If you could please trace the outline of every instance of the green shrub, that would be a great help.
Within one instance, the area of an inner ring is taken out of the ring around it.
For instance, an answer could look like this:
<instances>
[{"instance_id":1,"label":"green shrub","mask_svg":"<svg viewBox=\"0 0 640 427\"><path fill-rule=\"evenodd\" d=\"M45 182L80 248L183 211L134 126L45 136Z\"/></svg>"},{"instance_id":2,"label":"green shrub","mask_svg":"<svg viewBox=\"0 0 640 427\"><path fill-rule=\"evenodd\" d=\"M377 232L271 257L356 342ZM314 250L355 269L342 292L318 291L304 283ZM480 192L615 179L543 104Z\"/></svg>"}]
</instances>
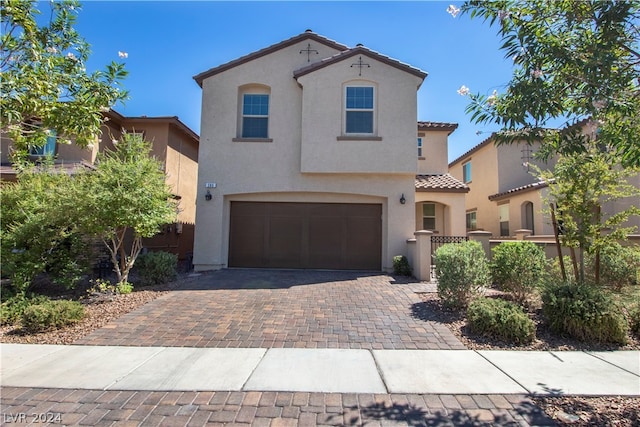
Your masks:
<instances>
[{"instance_id":1,"label":"green shrub","mask_svg":"<svg viewBox=\"0 0 640 427\"><path fill-rule=\"evenodd\" d=\"M493 248L492 253L492 261L490 267L492 279L500 289L511 294L515 301L523 305L539 285L543 284L546 262L545 252L535 243L526 241L504 242Z\"/></svg>"},{"instance_id":2,"label":"green shrub","mask_svg":"<svg viewBox=\"0 0 640 427\"><path fill-rule=\"evenodd\" d=\"M18 293L8 298L3 297L3 301L0 307L0 325L9 325L17 323L22 317L24 310L31 305L43 303L49 300L47 297L39 295L38 296L32 295L26 295L22 293ZM3 288L3 293L5 292Z\"/></svg>"},{"instance_id":3,"label":"green shrub","mask_svg":"<svg viewBox=\"0 0 640 427\"><path fill-rule=\"evenodd\" d=\"M437 249L435 254L436 274L438 278L438 294L444 305L453 308L465 308L473 297L477 295L483 286L489 282L489 269L483 248L479 242L473 241L468 241L463 243L446 244Z\"/></svg>"},{"instance_id":4,"label":"green shrub","mask_svg":"<svg viewBox=\"0 0 640 427\"><path fill-rule=\"evenodd\" d=\"M127 282L123 282L113 285L109 280L103 279L96 279L91 282L92 286L87 289L87 294L92 295L104 293L121 294L128 294L132 292L134 287L131 283Z\"/></svg>"},{"instance_id":5,"label":"green shrub","mask_svg":"<svg viewBox=\"0 0 640 427\"><path fill-rule=\"evenodd\" d=\"M513 303L500 299L495 299L482 297L476 299L471 302L467 310L467 320L470 331L486 336L501 339L512 343L521 344L531 343L535 338L535 324L519 306Z\"/></svg>"},{"instance_id":6,"label":"green shrub","mask_svg":"<svg viewBox=\"0 0 640 427\"><path fill-rule=\"evenodd\" d=\"M626 247L614 242L600 251L600 283L611 286L616 290L620 290L625 286L638 284L640 281L640 250L636 247ZM591 254L586 254L586 272L590 278L595 278L595 256Z\"/></svg>"},{"instance_id":7,"label":"green shrub","mask_svg":"<svg viewBox=\"0 0 640 427\"><path fill-rule=\"evenodd\" d=\"M161 251L159 252L150 252L139 256L135 264L142 284L147 285L162 284L174 280L177 276L177 255Z\"/></svg>"},{"instance_id":8,"label":"green shrub","mask_svg":"<svg viewBox=\"0 0 640 427\"><path fill-rule=\"evenodd\" d=\"M127 282L121 282L116 285L116 292L119 294L128 294L132 292L134 287L131 283Z\"/></svg>"},{"instance_id":9,"label":"green shrub","mask_svg":"<svg viewBox=\"0 0 640 427\"><path fill-rule=\"evenodd\" d=\"M404 276L411 276L412 270L409 264L407 257L402 255L397 255L399 256L394 256L393 260L393 264L394 274Z\"/></svg>"},{"instance_id":10,"label":"green shrub","mask_svg":"<svg viewBox=\"0 0 640 427\"><path fill-rule=\"evenodd\" d=\"M552 332L588 342L605 342L625 344L627 328L625 318L608 293L596 286L585 284L563 284L559 285L550 285L545 288L542 295L544 315Z\"/></svg>"},{"instance_id":11,"label":"green shrub","mask_svg":"<svg viewBox=\"0 0 640 427\"><path fill-rule=\"evenodd\" d=\"M631 332L636 338L640 339L640 304L639 304L629 310L629 323Z\"/></svg>"},{"instance_id":12,"label":"green shrub","mask_svg":"<svg viewBox=\"0 0 640 427\"><path fill-rule=\"evenodd\" d=\"M37 304L31 305L24 310L22 317L22 324L25 329L36 331L42 331L55 328L59 328L79 322L84 316L84 307L79 303L75 301L61 300L51 300Z\"/></svg>"}]
</instances>

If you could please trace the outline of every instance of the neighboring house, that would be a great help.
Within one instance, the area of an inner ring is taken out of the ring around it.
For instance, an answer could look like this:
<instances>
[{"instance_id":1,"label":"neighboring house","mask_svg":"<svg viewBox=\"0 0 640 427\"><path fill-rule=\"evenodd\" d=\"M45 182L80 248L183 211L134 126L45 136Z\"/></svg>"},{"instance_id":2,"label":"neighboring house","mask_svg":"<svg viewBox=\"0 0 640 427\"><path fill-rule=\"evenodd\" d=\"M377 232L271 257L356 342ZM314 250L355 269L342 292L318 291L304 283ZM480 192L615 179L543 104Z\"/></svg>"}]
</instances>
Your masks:
<instances>
[{"instance_id":1,"label":"neighboring house","mask_svg":"<svg viewBox=\"0 0 640 427\"><path fill-rule=\"evenodd\" d=\"M416 220L415 230L429 230L437 234L445 236L462 236L466 235L464 211L465 211L465 195L469 191L469 187L448 173L447 161L448 157L448 137L459 125L451 123L418 122L418 166L416 180L416 210L415 214Z\"/></svg>"},{"instance_id":2,"label":"neighboring house","mask_svg":"<svg viewBox=\"0 0 640 427\"><path fill-rule=\"evenodd\" d=\"M466 197L466 231L479 230L489 231L495 237L515 237L518 230L529 230L531 235L542 236L554 235L550 217L544 213L548 208L544 203L549 189L547 183L536 178L533 165L543 170L551 170L555 164L555 158L545 163L534 159L534 154L541 147L539 142L528 144L524 142L495 146L495 139L491 136L456 159L449 163L449 173L469 186L470 190ZM609 215L627 208L633 204L640 205L637 197L609 203L603 206L603 212ZM596 129L589 121L583 121L577 125L582 127L585 134L595 134ZM640 177L636 176L629 181L640 188ZM628 225L640 225L639 219L635 218Z\"/></svg>"},{"instance_id":3,"label":"neighboring house","mask_svg":"<svg viewBox=\"0 0 640 427\"><path fill-rule=\"evenodd\" d=\"M105 121L101 129L102 133L95 143L85 148L72 144L58 144L54 135L45 147L34 149L31 154L33 158L48 155L54 155L54 166L72 173L79 168L92 169L99 152L106 150L113 150L114 146L112 141L120 137L123 129L129 132L141 132L146 140L152 142L152 154L164 164L167 181L178 201L179 214L176 223L167 225L160 234L152 238L143 240L145 247L151 250L162 250L178 254L180 259L190 259L192 255L195 218L195 198L198 163L198 150L199 140L198 135L185 125L176 117L125 117L113 110L105 113ZM11 166L10 159L11 141L2 135L0 179L7 181L15 180L16 172Z\"/></svg>"},{"instance_id":4,"label":"neighboring house","mask_svg":"<svg viewBox=\"0 0 640 427\"><path fill-rule=\"evenodd\" d=\"M193 77L203 90L200 159L198 183L197 228L194 250L195 270L244 267L311 268L377 270L391 270L393 256L407 253L407 239L423 226L422 203L428 202L434 205L426 223L444 232L455 232L456 223L464 225L462 211L458 222L444 206L457 206L464 197L464 187L446 173L446 138L456 127L450 124L423 124L423 158L417 162L416 141L417 91L426 76L425 72L359 45L351 48L307 30L301 34L204 72ZM416 179L419 162L424 165ZM438 151L431 155L432 144Z\"/></svg>"}]
</instances>

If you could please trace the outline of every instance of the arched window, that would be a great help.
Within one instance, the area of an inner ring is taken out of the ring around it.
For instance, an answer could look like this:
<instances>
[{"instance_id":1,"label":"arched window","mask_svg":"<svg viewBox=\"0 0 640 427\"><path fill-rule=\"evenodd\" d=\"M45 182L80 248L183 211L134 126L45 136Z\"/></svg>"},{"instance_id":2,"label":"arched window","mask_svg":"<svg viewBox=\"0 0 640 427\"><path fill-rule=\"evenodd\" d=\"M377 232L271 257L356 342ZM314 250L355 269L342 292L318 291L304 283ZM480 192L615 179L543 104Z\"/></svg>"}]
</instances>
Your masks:
<instances>
[{"instance_id":1,"label":"arched window","mask_svg":"<svg viewBox=\"0 0 640 427\"><path fill-rule=\"evenodd\" d=\"M250 139L269 139L270 87L258 84L243 85L239 89L239 95L238 134L239 138Z\"/></svg>"},{"instance_id":2,"label":"arched window","mask_svg":"<svg viewBox=\"0 0 640 427\"><path fill-rule=\"evenodd\" d=\"M366 81L352 81L344 84L344 125L343 129L344 135L372 135L376 134L376 88L374 83Z\"/></svg>"}]
</instances>

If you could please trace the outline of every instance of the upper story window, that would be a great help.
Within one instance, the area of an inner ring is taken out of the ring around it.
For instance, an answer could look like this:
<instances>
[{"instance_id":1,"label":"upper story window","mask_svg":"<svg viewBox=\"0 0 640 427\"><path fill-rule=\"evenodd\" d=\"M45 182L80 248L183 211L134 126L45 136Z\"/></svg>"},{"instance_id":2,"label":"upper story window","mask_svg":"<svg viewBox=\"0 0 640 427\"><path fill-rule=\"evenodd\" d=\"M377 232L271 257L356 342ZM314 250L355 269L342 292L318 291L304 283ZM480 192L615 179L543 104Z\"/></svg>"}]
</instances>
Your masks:
<instances>
[{"instance_id":1,"label":"upper story window","mask_svg":"<svg viewBox=\"0 0 640 427\"><path fill-rule=\"evenodd\" d=\"M419 138L418 136L417 141L418 157L423 157L423 140L420 136Z\"/></svg>"},{"instance_id":2,"label":"upper story window","mask_svg":"<svg viewBox=\"0 0 640 427\"><path fill-rule=\"evenodd\" d=\"M347 86L345 100L345 134L374 134L374 88L371 86Z\"/></svg>"},{"instance_id":3,"label":"upper story window","mask_svg":"<svg viewBox=\"0 0 640 427\"><path fill-rule=\"evenodd\" d=\"M241 138L268 138L269 104L269 94L256 94L246 93L243 95L242 114L242 125Z\"/></svg>"},{"instance_id":4,"label":"upper story window","mask_svg":"<svg viewBox=\"0 0 640 427\"><path fill-rule=\"evenodd\" d=\"M49 130L45 145L39 146L32 146L29 150L29 154L34 157L43 157L54 156L55 152L57 138L56 137L56 132L53 130Z\"/></svg>"},{"instance_id":5,"label":"upper story window","mask_svg":"<svg viewBox=\"0 0 640 427\"><path fill-rule=\"evenodd\" d=\"M469 161L462 165L463 173L463 183L467 183L471 182L472 178L471 169L471 162Z\"/></svg>"}]
</instances>

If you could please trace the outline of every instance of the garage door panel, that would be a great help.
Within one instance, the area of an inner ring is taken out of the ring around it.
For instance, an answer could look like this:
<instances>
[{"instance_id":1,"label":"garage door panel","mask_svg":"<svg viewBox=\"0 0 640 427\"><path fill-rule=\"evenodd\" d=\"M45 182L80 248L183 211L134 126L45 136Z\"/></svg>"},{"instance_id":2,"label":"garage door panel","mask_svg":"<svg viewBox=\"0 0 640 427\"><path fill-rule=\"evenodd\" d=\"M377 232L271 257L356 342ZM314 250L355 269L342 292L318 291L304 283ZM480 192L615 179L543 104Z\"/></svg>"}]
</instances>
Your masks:
<instances>
[{"instance_id":1,"label":"garage door panel","mask_svg":"<svg viewBox=\"0 0 640 427\"><path fill-rule=\"evenodd\" d=\"M303 252L303 220L300 218L279 216L269 218L268 242L266 258L268 266L272 267L289 268L297 268L301 265Z\"/></svg>"},{"instance_id":2,"label":"garage door panel","mask_svg":"<svg viewBox=\"0 0 640 427\"><path fill-rule=\"evenodd\" d=\"M240 267L265 267L265 244L264 240L265 232L264 216L240 216L238 221L231 221L230 237L229 265Z\"/></svg>"},{"instance_id":3,"label":"garage door panel","mask_svg":"<svg viewBox=\"0 0 640 427\"><path fill-rule=\"evenodd\" d=\"M349 218L347 224L346 243L347 241L347 262L354 269L379 269L381 258L381 239L379 234L372 232L381 222L380 218L367 218L361 217L359 218Z\"/></svg>"},{"instance_id":4,"label":"garage door panel","mask_svg":"<svg viewBox=\"0 0 640 427\"><path fill-rule=\"evenodd\" d=\"M309 268L347 268L343 264L343 255L345 248L343 243L346 224L344 218L336 217L330 218L324 217L312 218L309 219L309 251L308 264Z\"/></svg>"},{"instance_id":5,"label":"garage door panel","mask_svg":"<svg viewBox=\"0 0 640 427\"><path fill-rule=\"evenodd\" d=\"M229 255L229 266L235 267L312 268L381 270L381 225L382 205L376 204L293 203L249 202L231 202L231 209Z\"/></svg>"}]
</instances>

